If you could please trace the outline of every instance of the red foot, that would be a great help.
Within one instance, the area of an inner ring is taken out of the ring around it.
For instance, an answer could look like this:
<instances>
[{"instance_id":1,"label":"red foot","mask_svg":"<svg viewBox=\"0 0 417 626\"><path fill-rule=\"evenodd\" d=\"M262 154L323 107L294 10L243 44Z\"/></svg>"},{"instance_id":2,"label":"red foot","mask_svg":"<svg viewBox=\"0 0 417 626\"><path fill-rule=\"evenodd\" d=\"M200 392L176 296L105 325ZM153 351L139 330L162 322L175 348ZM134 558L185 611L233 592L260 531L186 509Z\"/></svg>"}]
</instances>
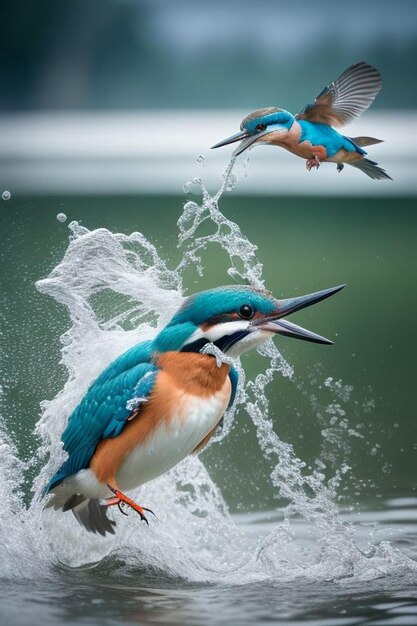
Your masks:
<instances>
[{"instance_id":1,"label":"red foot","mask_svg":"<svg viewBox=\"0 0 417 626\"><path fill-rule=\"evenodd\" d=\"M310 170L315 167L318 169L320 166L320 160L318 156L316 155L315 154L314 158L307 159L306 164L306 168L308 171L312 171Z\"/></svg>"},{"instance_id":2,"label":"red foot","mask_svg":"<svg viewBox=\"0 0 417 626\"><path fill-rule=\"evenodd\" d=\"M124 506L128 506L134 510L140 515L141 519L148 524L148 521L145 515L145 511L150 513L154 515L153 511L147 508L140 506L127 496L120 491L108 485L109 489L115 494L115 497L108 498L101 503L104 506L112 506L117 505L119 509L123 514L127 515L122 508Z\"/></svg>"}]
</instances>

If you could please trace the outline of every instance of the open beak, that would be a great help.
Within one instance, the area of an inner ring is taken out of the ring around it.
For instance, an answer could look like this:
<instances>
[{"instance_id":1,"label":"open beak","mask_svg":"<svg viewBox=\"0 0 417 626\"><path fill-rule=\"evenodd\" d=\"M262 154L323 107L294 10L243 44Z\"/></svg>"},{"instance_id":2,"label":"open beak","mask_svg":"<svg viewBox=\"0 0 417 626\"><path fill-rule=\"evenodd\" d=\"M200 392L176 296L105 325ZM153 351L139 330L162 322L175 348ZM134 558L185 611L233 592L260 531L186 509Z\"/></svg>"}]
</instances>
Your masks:
<instances>
[{"instance_id":1,"label":"open beak","mask_svg":"<svg viewBox=\"0 0 417 626\"><path fill-rule=\"evenodd\" d=\"M239 155L255 143L262 137L275 131L286 130L284 126L277 124L269 126L262 131L257 132L254 134L250 134L247 130L243 130L212 146L211 149L214 149L240 141L240 145L234 150L233 155L235 157Z\"/></svg>"},{"instance_id":2,"label":"open beak","mask_svg":"<svg viewBox=\"0 0 417 626\"><path fill-rule=\"evenodd\" d=\"M275 128L268 128L255 134L250 134L248 131L244 130L218 143L210 148L213 149L234 143L240 141L240 145L234 150L233 155L234 157L239 155L252 145L261 137L272 132Z\"/></svg>"},{"instance_id":3,"label":"open beak","mask_svg":"<svg viewBox=\"0 0 417 626\"><path fill-rule=\"evenodd\" d=\"M242 131L237 133L219 142L210 148L213 149L217 148L234 143L243 140L250 137L250 135L248 131L244 130Z\"/></svg>"},{"instance_id":4,"label":"open beak","mask_svg":"<svg viewBox=\"0 0 417 626\"><path fill-rule=\"evenodd\" d=\"M253 320L252 325L257 329L303 340L323 344L332 344L333 342L317 334L307 330L288 321L281 319L290 314L319 302L327 298L336 293L345 287L345 285L340 285L336 287L327 289L310 294L289 299L279 300L277 302L278 306L276 312L269 316L264 318Z\"/></svg>"}]
</instances>

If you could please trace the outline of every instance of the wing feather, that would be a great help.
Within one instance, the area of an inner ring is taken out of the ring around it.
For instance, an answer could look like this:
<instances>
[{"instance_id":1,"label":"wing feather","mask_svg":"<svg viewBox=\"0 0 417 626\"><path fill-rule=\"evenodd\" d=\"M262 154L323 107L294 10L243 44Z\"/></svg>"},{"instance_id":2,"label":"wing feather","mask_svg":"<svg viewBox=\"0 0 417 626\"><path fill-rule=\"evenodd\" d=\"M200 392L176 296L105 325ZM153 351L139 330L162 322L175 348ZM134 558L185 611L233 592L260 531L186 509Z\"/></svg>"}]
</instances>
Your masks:
<instances>
[{"instance_id":1,"label":"wing feather","mask_svg":"<svg viewBox=\"0 0 417 626\"><path fill-rule=\"evenodd\" d=\"M92 384L84 397L69 418L67 426L62 436L63 448L68 454L68 458L51 480L47 488L47 492L67 477L74 474L88 466L96 448L102 438L115 437L120 434L132 413L138 414L140 407L150 396L159 370L151 361L150 343L146 342L129 350L113 362Z\"/></svg>"},{"instance_id":2,"label":"wing feather","mask_svg":"<svg viewBox=\"0 0 417 626\"><path fill-rule=\"evenodd\" d=\"M350 67L335 81L323 89L312 105L308 104L295 118L314 122L325 123L335 127L343 126L363 113L371 104L382 87L382 80L379 71L368 63L360 62Z\"/></svg>"}]
</instances>

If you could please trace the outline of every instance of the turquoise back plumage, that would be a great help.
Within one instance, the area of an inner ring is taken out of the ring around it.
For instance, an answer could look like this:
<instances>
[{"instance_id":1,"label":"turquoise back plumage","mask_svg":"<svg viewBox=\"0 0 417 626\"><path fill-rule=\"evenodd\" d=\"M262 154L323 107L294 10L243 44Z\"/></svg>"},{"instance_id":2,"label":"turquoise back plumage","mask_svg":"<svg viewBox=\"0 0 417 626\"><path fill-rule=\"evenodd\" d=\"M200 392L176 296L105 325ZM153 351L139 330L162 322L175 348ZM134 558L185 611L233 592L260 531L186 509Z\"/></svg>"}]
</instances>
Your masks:
<instances>
[{"instance_id":1,"label":"turquoise back plumage","mask_svg":"<svg viewBox=\"0 0 417 626\"><path fill-rule=\"evenodd\" d=\"M326 124L306 121L302 120L298 120L298 124L300 125L302 132L299 142L310 141L312 145L318 146L316 145L325 146L327 153L327 157L331 157L339 151L339 150L344 149L350 152L357 152L360 154L367 154L364 150L358 146L349 138L340 134L340 133L330 126Z\"/></svg>"},{"instance_id":2,"label":"turquoise back plumage","mask_svg":"<svg viewBox=\"0 0 417 626\"><path fill-rule=\"evenodd\" d=\"M153 388L157 370L151 359L153 349L151 341L146 341L132 348L123 354L110 364L91 385L86 394L69 418L67 426L62 436L63 448L68 454L68 459L53 477L45 490L48 491L67 477L87 467L100 440L107 437L114 437L121 433L128 417L133 409L126 406L132 399L148 396Z\"/></svg>"}]
</instances>

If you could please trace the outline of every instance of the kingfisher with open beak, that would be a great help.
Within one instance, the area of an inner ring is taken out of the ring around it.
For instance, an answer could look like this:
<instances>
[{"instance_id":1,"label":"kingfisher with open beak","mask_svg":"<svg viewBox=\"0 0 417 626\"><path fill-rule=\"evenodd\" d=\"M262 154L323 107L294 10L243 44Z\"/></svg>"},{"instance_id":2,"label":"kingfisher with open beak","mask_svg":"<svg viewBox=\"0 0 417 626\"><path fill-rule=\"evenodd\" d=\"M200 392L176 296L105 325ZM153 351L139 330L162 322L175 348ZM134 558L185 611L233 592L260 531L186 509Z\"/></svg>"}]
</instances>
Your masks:
<instances>
[{"instance_id":1,"label":"kingfisher with open beak","mask_svg":"<svg viewBox=\"0 0 417 626\"><path fill-rule=\"evenodd\" d=\"M110 507L117 506L123 513L130 507L147 523L146 512L153 512L136 503L125 493L165 473L191 453L201 451L215 432L224 413L234 402L238 379L237 371L228 362L220 362L211 354L200 352L208 344L212 344L227 357L236 358L274 336L282 335L322 344L332 344L329 340L284 319L288 315L325 299L342 289L342 285L303 296L278 301L270 293L247 286L228 286L201 292L187 298L171 320L152 341L145 341L131 348L108 366L91 385L83 399L70 416L62 437L63 447L69 456L49 482L45 492L53 495L45 505L66 511L71 510L80 524L92 533L114 533L115 522L106 515Z\"/></svg>"},{"instance_id":2,"label":"kingfisher with open beak","mask_svg":"<svg viewBox=\"0 0 417 626\"><path fill-rule=\"evenodd\" d=\"M381 75L376 68L364 62L360 62L350 67L335 81L324 88L312 104L307 104L300 113L294 115L287 111L276 107L269 107L254 111L244 118L240 127L240 132L211 147L216 148L240 141L238 148L233 152L233 156L239 155L250 147L265 144L279 146L306 160L306 167L309 172L313 167L319 168L321 161L337 163L337 172L342 171L345 163L357 168L373 179L392 179L376 162L366 158L366 152L362 147L380 143L382 140L364 136L358 137L346 137L332 127L341 127L362 114L371 104L382 87Z\"/></svg>"}]
</instances>

